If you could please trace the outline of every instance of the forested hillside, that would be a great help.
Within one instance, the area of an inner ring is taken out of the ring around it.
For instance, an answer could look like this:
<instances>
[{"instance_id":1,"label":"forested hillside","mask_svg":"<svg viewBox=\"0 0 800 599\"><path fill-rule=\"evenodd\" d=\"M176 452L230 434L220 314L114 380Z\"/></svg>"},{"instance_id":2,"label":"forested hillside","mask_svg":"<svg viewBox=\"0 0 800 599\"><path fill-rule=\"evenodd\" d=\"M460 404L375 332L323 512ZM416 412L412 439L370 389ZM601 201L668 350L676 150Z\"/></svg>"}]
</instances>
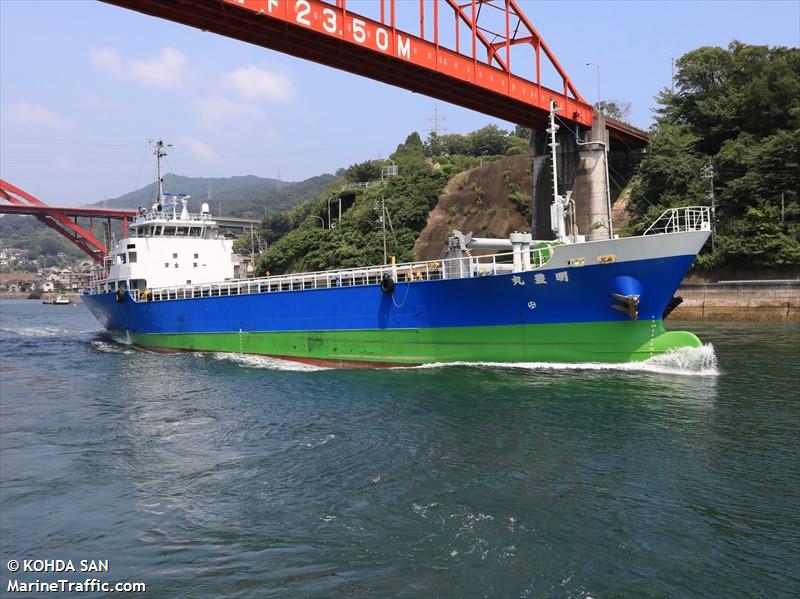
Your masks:
<instances>
[{"instance_id":1,"label":"forested hillside","mask_svg":"<svg viewBox=\"0 0 800 599\"><path fill-rule=\"evenodd\" d=\"M727 48L703 47L688 53L677 61L675 94L665 89L658 97L658 116L647 155L636 178L629 210L633 212L633 230L640 230L666 207L709 203L708 193L713 179L716 208L716 250L712 255L709 244L698 261L699 268L734 271L753 267L797 270L800 261L800 48L754 46L735 42Z\"/></svg>"},{"instance_id":2,"label":"forested hillside","mask_svg":"<svg viewBox=\"0 0 800 599\"><path fill-rule=\"evenodd\" d=\"M435 207L446 184L454 175L501 157L525 152L528 144L523 131L509 132L493 126L488 126L467 135L429 136L424 144L418 133L412 133L386 161L369 161L351 166L345 173L343 180L334 185L314 203L303 204L291 212L267 218L258 235L270 245L258 262L258 272L278 273L303 270L318 270L381 263L383 259L382 206L386 207L387 253L401 261L414 261L413 246L428 221L429 212ZM381 168L393 164L398 167L397 176L381 177ZM469 210L480 211L483 189L472 189L478 201ZM342 189L346 184L372 182L368 188ZM338 198L346 208L338 222ZM329 221L328 201L332 197L332 214Z\"/></svg>"},{"instance_id":3,"label":"forested hillside","mask_svg":"<svg viewBox=\"0 0 800 599\"><path fill-rule=\"evenodd\" d=\"M167 174L164 178L164 192L188 194L192 196L189 205L190 211L199 212L200 204L210 200L212 213L217 214L222 210L222 215L249 218L263 218L267 214L289 209L301 202L313 197L332 183L337 178L329 174L324 174L299 182L283 182L276 179L262 178L250 175L225 178L198 178ZM119 197L99 202L95 206L135 209L152 205L157 193L155 184L151 184Z\"/></svg>"}]
</instances>

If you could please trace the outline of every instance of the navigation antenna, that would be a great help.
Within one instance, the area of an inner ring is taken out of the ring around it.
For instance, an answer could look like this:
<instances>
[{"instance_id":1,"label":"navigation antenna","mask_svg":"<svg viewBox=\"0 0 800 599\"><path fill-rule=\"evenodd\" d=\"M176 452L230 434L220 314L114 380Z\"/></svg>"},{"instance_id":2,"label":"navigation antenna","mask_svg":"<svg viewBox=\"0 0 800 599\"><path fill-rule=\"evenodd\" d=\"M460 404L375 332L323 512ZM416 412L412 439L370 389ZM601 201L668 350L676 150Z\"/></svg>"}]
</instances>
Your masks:
<instances>
[{"instance_id":1,"label":"navigation antenna","mask_svg":"<svg viewBox=\"0 0 800 599\"><path fill-rule=\"evenodd\" d=\"M164 201L163 182L163 178L161 172L161 159L167 156L166 148L171 148L173 144L166 144L161 140L148 139L149 144L153 145L154 150L153 152L157 159L157 170L158 192L158 203L162 205Z\"/></svg>"},{"instance_id":2,"label":"navigation antenna","mask_svg":"<svg viewBox=\"0 0 800 599\"><path fill-rule=\"evenodd\" d=\"M546 131L550 136L551 157L552 161L553 191L554 198L550 208L551 224L551 228L560 242L568 242L566 231L566 216L569 204L572 203L571 195L573 191L567 191L566 196L560 196L558 189L557 158L557 149L559 145L556 139L556 134L560 127L556 124L555 120L556 112L559 110L554 100L550 99L549 127Z\"/></svg>"}]
</instances>

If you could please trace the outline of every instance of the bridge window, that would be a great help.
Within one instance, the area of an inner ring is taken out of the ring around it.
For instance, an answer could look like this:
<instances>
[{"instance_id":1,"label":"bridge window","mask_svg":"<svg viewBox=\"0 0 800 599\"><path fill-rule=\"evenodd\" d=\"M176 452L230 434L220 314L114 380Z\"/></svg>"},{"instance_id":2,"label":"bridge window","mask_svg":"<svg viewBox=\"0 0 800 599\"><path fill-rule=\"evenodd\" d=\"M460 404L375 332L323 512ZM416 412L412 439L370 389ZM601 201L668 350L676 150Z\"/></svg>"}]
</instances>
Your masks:
<instances>
[{"instance_id":1,"label":"bridge window","mask_svg":"<svg viewBox=\"0 0 800 599\"><path fill-rule=\"evenodd\" d=\"M128 259L129 263L136 263L137 261L137 252L131 250L128 254Z\"/></svg>"},{"instance_id":2,"label":"bridge window","mask_svg":"<svg viewBox=\"0 0 800 599\"><path fill-rule=\"evenodd\" d=\"M174 236L175 234L175 227L164 227L164 235L167 236Z\"/></svg>"}]
</instances>

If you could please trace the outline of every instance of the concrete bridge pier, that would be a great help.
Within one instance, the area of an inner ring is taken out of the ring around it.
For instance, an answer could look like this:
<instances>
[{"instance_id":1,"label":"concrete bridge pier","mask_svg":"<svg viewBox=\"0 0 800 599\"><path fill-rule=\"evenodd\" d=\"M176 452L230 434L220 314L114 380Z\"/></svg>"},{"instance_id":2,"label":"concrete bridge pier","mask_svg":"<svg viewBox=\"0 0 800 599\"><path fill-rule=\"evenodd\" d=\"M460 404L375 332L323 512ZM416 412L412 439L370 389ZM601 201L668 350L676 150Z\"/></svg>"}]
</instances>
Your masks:
<instances>
[{"instance_id":1,"label":"concrete bridge pier","mask_svg":"<svg viewBox=\"0 0 800 599\"><path fill-rule=\"evenodd\" d=\"M593 127L587 131L577 131L584 139L579 143L572 129L562 126L557 135L558 146L556 154L559 190L562 195L571 190L576 204L578 232L589 240L609 238L609 212L607 188L606 147L609 139L603 115L595 113ZM554 239L550 219L550 206L553 201L551 154L548 136L545 130L532 130L529 142L529 149L532 159L532 216L531 229L534 239L545 240Z\"/></svg>"},{"instance_id":2,"label":"concrete bridge pier","mask_svg":"<svg viewBox=\"0 0 800 599\"><path fill-rule=\"evenodd\" d=\"M611 208L610 203L607 160L609 139L604 117L600 112L595 112L592 128L588 130L584 136L584 142L578 144L577 161L577 169L573 191L577 209L577 222L579 234L585 235L587 240L609 239L611 235L612 225L610 221Z\"/></svg>"}]
</instances>

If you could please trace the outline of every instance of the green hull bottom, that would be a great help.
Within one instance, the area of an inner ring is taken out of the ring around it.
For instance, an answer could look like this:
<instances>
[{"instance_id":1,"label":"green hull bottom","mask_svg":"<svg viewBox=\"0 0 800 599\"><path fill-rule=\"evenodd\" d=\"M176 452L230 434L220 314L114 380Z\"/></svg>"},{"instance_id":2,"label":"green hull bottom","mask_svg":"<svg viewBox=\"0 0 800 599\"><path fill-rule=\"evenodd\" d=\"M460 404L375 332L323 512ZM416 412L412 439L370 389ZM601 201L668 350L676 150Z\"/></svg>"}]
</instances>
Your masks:
<instances>
[{"instance_id":1,"label":"green hull bottom","mask_svg":"<svg viewBox=\"0 0 800 599\"><path fill-rule=\"evenodd\" d=\"M164 351L179 350L259 354L311 363L339 365L393 365L441 362L593 362L618 363L644 360L673 349L684 347L699 347L702 343L693 333L681 331L664 331L663 321L617 321L609 322L416 329L357 330L160 334L130 334L133 343L147 348Z\"/></svg>"}]
</instances>

